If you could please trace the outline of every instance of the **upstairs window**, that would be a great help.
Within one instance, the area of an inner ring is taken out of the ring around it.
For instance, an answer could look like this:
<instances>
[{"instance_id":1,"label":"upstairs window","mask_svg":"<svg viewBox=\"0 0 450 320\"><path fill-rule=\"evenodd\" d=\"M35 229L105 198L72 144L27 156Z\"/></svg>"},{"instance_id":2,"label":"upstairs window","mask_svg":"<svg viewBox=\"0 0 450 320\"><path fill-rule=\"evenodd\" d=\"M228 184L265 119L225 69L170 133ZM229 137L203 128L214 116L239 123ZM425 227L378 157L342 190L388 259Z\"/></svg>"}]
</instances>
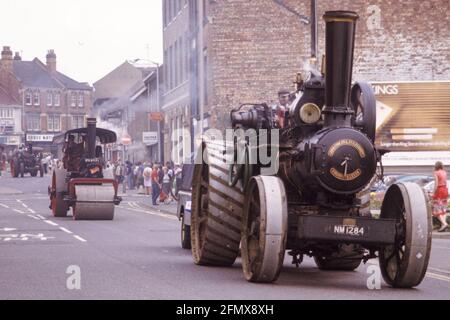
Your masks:
<instances>
[{"instance_id":1,"label":"upstairs window","mask_svg":"<svg viewBox=\"0 0 450 320\"><path fill-rule=\"evenodd\" d=\"M13 119L13 109L9 108L0 108L0 119Z\"/></svg>"},{"instance_id":2,"label":"upstairs window","mask_svg":"<svg viewBox=\"0 0 450 320\"><path fill-rule=\"evenodd\" d=\"M83 92L79 92L78 95L78 107L83 107L84 105L84 94Z\"/></svg>"},{"instance_id":3,"label":"upstairs window","mask_svg":"<svg viewBox=\"0 0 450 320\"><path fill-rule=\"evenodd\" d=\"M40 131L40 114L26 114L26 118L27 128L28 131Z\"/></svg>"},{"instance_id":4,"label":"upstairs window","mask_svg":"<svg viewBox=\"0 0 450 320\"><path fill-rule=\"evenodd\" d=\"M77 96L76 92L72 92L71 95L71 104L70 102L71 107L76 107L77 100Z\"/></svg>"},{"instance_id":5,"label":"upstairs window","mask_svg":"<svg viewBox=\"0 0 450 320\"><path fill-rule=\"evenodd\" d=\"M32 92L28 90L25 93L25 105L32 105Z\"/></svg>"},{"instance_id":6,"label":"upstairs window","mask_svg":"<svg viewBox=\"0 0 450 320\"><path fill-rule=\"evenodd\" d=\"M54 106L60 106L60 93L56 92L55 94L54 92L53 98L53 102Z\"/></svg>"},{"instance_id":7,"label":"upstairs window","mask_svg":"<svg viewBox=\"0 0 450 320\"><path fill-rule=\"evenodd\" d=\"M72 123L72 129L74 129L81 128L85 126L84 116L82 115L73 115L71 125Z\"/></svg>"},{"instance_id":8,"label":"upstairs window","mask_svg":"<svg viewBox=\"0 0 450 320\"><path fill-rule=\"evenodd\" d=\"M52 92L48 91L50 92L47 92L47 106L52 106L53 104L53 96Z\"/></svg>"},{"instance_id":9,"label":"upstairs window","mask_svg":"<svg viewBox=\"0 0 450 320\"><path fill-rule=\"evenodd\" d=\"M35 106L39 106L40 104L40 93L39 91L35 91L33 94L33 103Z\"/></svg>"},{"instance_id":10,"label":"upstairs window","mask_svg":"<svg viewBox=\"0 0 450 320\"><path fill-rule=\"evenodd\" d=\"M47 131L52 132L59 132L60 130L60 115L53 115L49 114L47 120Z\"/></svg>"}]
</instances>

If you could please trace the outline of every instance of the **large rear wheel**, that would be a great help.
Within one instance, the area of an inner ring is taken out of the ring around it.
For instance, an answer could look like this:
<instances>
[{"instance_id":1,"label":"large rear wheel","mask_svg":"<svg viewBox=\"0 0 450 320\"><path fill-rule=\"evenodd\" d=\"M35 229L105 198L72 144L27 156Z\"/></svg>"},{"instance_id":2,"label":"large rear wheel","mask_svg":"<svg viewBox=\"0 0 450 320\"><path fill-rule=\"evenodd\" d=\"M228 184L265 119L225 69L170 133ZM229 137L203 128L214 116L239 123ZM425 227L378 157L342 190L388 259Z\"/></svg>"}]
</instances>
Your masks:
<instances>
[{"instance_id":1,"label":"large rear wheel","mask_svg":"<svg viewBox=\"0 0 450 320\"><path fill-rule=\"evenodd\" d=\"M203 143L202 152L197 155L204 157L197 160L194 171L192 198L191 231L191 239L193 259L196 264L203 265L229 266L233 264L238 255L241 236L242 209L244 201L244 197L239 186L230 187L228 183L228 170L232 155L226 154L226 145L222 140L213 142Z\"/></svg>"},{"instance_id":2,"label":"large rear wheel","mask_svg":"<svg viewBox=\"0 0 450 320\"><path fill-rule=\"evenodd\" d=\"M254 282L271 282L276 281L280 273L284 259L287 236L287 203L286 194L283 183L279 178L271 176L259 176L251 178L246 193L246 201L244 206L244 210L242 232L242 265L245 278L249 281Z\"/></svg>"},{"instance_id":3,"label":"large rear wheel","mask_svg":"<svg viewBox=\"0 0 450 320\"><path fill-rule=\"evenodd\" d=\"M397 220L397 225L396 244L384 247L379 254L380 268L385 282L393 287L406 288L414 287L420 284L424 277L427 269L431 248L431 237L432 233L431 212L424 192L419 185L412 183L399 183L391 186L387 191L382 205L380 218L389 218Z\"/></svg>"}]
</instances>

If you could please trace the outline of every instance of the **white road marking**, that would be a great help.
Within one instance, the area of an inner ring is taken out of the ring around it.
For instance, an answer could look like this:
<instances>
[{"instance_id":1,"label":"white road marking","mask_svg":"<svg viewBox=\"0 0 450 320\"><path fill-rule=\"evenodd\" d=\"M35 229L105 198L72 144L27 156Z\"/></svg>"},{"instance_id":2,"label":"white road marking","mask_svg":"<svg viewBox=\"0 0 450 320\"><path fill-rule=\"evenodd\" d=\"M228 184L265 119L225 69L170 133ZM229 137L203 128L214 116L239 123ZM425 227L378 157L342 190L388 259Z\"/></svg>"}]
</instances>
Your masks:
<instances>
[{"instance_id":1,"label":"white road marking","mask_svg":"<svg viewBox=\"0 0 450 320\"><path fill-rule=\"evenodd\" d=\"M69 234L73 234L71 231L63 227L59 227L59 229Z\"/></svg>"},{"instance_id":2,"label":"white road marking","mask_svg":"<svg viewBox=\"0 0 450 320\"><path fill-rule=\"evenodd\" d=\"M44 222L53 226L58 226L58 224L53 222L53 221L48 220L44 220Z\"/></svg>"},{"instance_id":3,"label":"white road marking","mask_svg":"<svg viewBox=\"0 0 450 320\"><path fill-rule=\"evenodd\" d=\"M81 237L77 235L74 235L74 239L75 238L80 241L83 242L87 242L87 240L86 240Z\"/></svg>"},{"instance_id":4,"label":"white road marking","mask_svg":"<svg viewBox=\"0 0 450 320\"><path fill-rule=\"evenodd\" d=\"M36 220L40 220L38 217L31 214L28 214L27 216L32 218Z\"/></svg>"},{"instance_id":5,"label":"white road marking","mask_svg":"<svg viewBox=\"0 0 450 320\"><path fill-rule=\"evenodd\" d=\"M5 208L9 209L10 207L4 204L0 203L0 207L1 206Z\"/></svg>"},{"instance_id":6,"label":"white road marking","mask_svg":"<svg viewBox=\"0 0 450 320\"><path fill-rule=\"evenodd\" d=\"M9 232L10 231L14 231L18 229L15 228L2 228L4 229L0 229L0 231Z\"/></svg>"},{"instance_id":7,"label":"white road marking","mask_svg":"<svg viewBox=\"0 0 450 320\"><path fill-rule=\"evenodd\" d=\"M29 208L30 207L21 200L17 199L16 201L19 203L29 211L30 213L34 214L36 213L33 209Z\"/></svg>"},{"instance_id":8,"label":"white road marking","mask_svg":"<svg viewBox=\"0 0 450 320\"><path fill-rule=\"evenodd\" d=\"M38 217L44 220L46 220L46 218L41 215L37 214Z\"/></svg>"},{"instance_id":9,"label":"white road marking","mask_svg":"<svg viewBox=\"0 0 450 320\"><path fill-rule=\"evenodd\" d=\"M18 209L13 209L14 211L18 213L23 214L24 212Z\"/></svg>"}]
</instances>

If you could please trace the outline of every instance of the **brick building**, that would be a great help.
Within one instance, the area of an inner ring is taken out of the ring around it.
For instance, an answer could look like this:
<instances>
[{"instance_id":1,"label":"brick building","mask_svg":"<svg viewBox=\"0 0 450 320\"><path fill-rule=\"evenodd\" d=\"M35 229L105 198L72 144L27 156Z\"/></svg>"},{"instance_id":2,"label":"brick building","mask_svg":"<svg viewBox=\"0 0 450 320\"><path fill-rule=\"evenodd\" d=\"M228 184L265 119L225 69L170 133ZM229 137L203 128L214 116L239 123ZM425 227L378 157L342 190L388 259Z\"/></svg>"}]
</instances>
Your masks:
<instances>
[{"instance_id":1,"label":"brick building","mask_svg":"<svg viewBox=\"0 0 450 320\"><path fill-rule=\"evenodd\" d=\"M80 83L57 71L56 53L52 50L48 51L45 64L36 58L31 61L23 61L17 52L14 57L10 48L6 46L2 50L1 63L1 73L12 75L17 82L20 102L23 108L23 115L22 124L25 134L23 142L43 147L48 151L57 152L51 142L54 135L67 130L84 126L86 116L90 113L92 106L92 88L85 83Z\"/></svg>"},{"instance_id":2,"label":"brick building","mask_svg":"<svg viewBox=\"0 0 450 320\"><path fill-rule=\"evenodd\" d=\"M229 109L245 102L275 102L277 90L281 87L293 88L294 73L301 71L305 62L310 57L311 27L303 22L302 15L309 19L311 4L309 0L233 0L175 1L167 0L163 2L164 30L164 39L166 74L172 78L188 59L189 76L188 81L174 87L172 82L166 83L165 102L167 124L166 157L173 154L169 151L175 146L167 142L178 138L169 138L180 122L173 120L181 118L181 127L195 126L201 119L203 127L215 126L208 121L208 115L217 114L217 126L222 128L228 125ZM353 10L359 14L355 44L354 79L370 81L437 81L450 79L450 38L447 33L450 28L450 3L446 0L417 1L409 0L392 1L384 0L336 0L324 1L318 0L318 57L324 53L324 30L323 13L328 10ZM175 43L182 35L186 35L182 43L189 42L188 50ZM187 121L188 115L195 120ZM176 152L183 154L183 149Z\"/></svg>"},{"instance_id":3,"label":"brick building","mask_svg":"<svg viewBox=\"0 0 450 320\"><path fill-rule=\"evenodd\" d=\"M156 105L158 101L156 91L157 70L154 63L146 60L136 59L126 61L110 72L102 78L94 83L95 92L94 111L95 115L102 121L99 125L109 129L115 131L118 137L118 143L112 147L111 154L107 154L108 158L115 159L119 157L126 160L130 160L134 162L146 159L150 159L154 160L158 158L158 153L157 146L146 146L143 142L143 132L150 131L157 131L156 124L149 121L149 113L158 109ZM131 143L125 146L120 142L124 136L131 138Z\"/></svg>"}]
</instances>

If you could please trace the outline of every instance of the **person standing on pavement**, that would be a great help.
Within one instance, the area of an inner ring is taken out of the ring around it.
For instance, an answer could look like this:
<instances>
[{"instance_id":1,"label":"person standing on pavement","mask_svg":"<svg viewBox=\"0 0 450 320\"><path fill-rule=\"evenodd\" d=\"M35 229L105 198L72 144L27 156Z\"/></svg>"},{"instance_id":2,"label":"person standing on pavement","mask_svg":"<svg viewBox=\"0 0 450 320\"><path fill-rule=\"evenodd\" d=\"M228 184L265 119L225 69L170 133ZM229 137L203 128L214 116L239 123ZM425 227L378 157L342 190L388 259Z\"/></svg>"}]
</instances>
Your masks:
<instances>
[{"instance_id":1,"label":"person standing on pavement","mask_svg":"<svg viewBox=\"0 0 450 320\"><path fill-rule=\"evenodd\" d=\"M433 208L432 212L433 216L437 218L441 224L441 228L437 231L443 232L447 229L448 225L446 221L446 216L448 196L447 175L442 162L438 161L435 165L434 172L434 191L432 197Z\"/></svg>"},{"instance_id":2,"label":"person standing on pavement","mask_svg":"<svg viewBox=\"0 0 450 320\"><path fill-rule=\"evenodd\" d=\"M133 171L131 162L128 159L126 162L125 172L127 180L128 189L131 190L135 189L134 188L133 183Z\"/></svg>"},{"instance_id":3,"label":"person standing on pavement","mask_svg":"<svg viewBox=\"0 0 450 320\"><path fill-rule=\"evenodd\" d=\"M156 206L157 205L159 205L156 202L159 196L160 192L161 185L159 181L158 166L159 165L154 165L151 175L152 191L152 204Z\"/></svg>"},{"instance_id":4,"label":"person standing on pavement","mask_svg":"<svg viewBox=\"0 0 450 320\"><path fill-rule=\"evenodd\" d=\"M169 204L172 200L172 197L170 196L171 188L171 180L168 167L163 167L163 174L162 190L168 198L169 200ZM167 202L166 204L168 204Z\"/></svg>"},{"instance_id":5,"label":"person standing on pavement","mask_svg":"<svg viewBox=\"0 0 450 320\"><path fill-rule=\"evenodd\" d=\"M6 171L6 155L4 151L4 147L2 146L0 146L0 178L2 175L2 171Z\"/></svg>"},{"instance_id":6,"label":"person standing on pavement","mask_svg":"<svg viewBox=\"0 0 450 320\"><path fill-rule=\"evenodd\" d=\"M146 195L150 195L151 194L152 182L152 168L150 167L145 167L143 170L142 176L143 178L143 183Z\"/></svg>"}]
</instances>

